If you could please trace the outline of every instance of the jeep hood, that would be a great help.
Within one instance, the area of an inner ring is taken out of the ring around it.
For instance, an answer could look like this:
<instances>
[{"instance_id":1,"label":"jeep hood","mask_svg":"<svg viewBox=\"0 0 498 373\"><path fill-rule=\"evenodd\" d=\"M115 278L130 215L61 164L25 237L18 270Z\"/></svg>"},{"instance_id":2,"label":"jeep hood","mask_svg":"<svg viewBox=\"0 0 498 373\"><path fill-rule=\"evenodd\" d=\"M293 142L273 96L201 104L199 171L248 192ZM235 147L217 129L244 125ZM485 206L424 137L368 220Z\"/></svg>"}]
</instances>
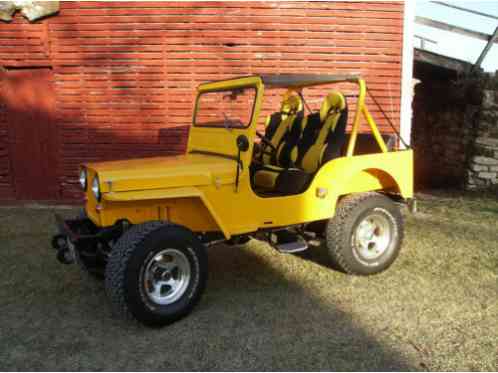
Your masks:
<instances>
[{"instance_id":1,"label":"jeep hood","mask_svg":"<svg viewBox=\"0 0 498 373\"><path fill-rule=\"evenodd\" d=\"M102 162L85 164L90 174L97 173L99 178L102 192L115 192L158 189L172 188L190 186L200 186L215 183L219 185L233 183L235 179L237 160L219 155L187 154L188 155L149 158Z\"/></svg>"}]
</instances>

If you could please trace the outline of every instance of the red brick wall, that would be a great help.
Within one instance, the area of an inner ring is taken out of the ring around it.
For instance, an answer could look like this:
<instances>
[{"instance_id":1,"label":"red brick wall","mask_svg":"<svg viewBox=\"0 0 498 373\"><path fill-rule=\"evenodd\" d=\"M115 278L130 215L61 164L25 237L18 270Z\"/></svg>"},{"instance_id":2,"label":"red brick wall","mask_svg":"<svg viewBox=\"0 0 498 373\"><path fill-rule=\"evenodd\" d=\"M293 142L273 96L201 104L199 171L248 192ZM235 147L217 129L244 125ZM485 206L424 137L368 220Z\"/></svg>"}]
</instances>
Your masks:
<instances>
[{"instance_id":1,"label":"red brick wall","mask_svg":"<svg viewBox=\"0 0 498 373\"><path fill-rule=\"evenodd\" d=\"M9 154L8 133L8 129L6 121L5 106L0 99L0 198L12 197L12 182L10 169ZM2 91L2 80L0 80L0 96Z\"/></svg>"},{"instance_id":2,"label":"red brick wall","mask_svg":"<svg viewBox=\"0 0 498 373\"><path fill-rule=\"evenodd\" d=\"M178 153L184 151L196 86L201 82L243 74L290 72L326 73L358 72L367 78L370 88L398 126L399 120L403 18L403 3L399 2L231 2L188 3L180 2L61 2L60 14L30 25L18 15L13 23L0 23L0 65L10 67L47 65L53 68L58 109L51 115L57 126L58 160L57 171L61 200L78 197L76 174L78 164L84 161ZM0 199L12 196L13 185L9 176L8 129L0 110ZM372 111L385 133L390 131L372 104ZM309 94L311 105L318 105L320 96L313 91ZM275 110L278 105L277 100L264 106L267 111Z\"/></svg>"}]
</instances>

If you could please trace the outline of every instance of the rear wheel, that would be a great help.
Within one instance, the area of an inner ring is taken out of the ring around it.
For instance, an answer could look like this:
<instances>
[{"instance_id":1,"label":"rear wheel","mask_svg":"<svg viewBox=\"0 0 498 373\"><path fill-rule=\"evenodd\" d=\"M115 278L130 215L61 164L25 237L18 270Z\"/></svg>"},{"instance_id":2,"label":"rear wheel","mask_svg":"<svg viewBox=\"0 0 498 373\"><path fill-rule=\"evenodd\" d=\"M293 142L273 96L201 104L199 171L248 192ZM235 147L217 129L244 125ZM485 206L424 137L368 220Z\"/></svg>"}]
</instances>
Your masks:
<instances>
[{"instance_id":1,"label":"rear wheel","mask_svg":"<svg viewBox=\"0 0 498 373\"><path fill-rule=\"evenodd\" d=\"M106 290L109 296L113 307L117 312L126 316L130 316L147 325L160 326L173 322L188 314L199 300L205 288L207 277L207 256L204 246L192 232L186 228L176 225L159 222L150 222L141 225L133 226L121 237L113 248L106 269L105 280Z\"/></svg>"},{"instance_id":2,"label":"rear wheel","mask_svg":"<svg viewBox=\"0 0 498 373\"><path fill-rule=\"evenodd\" d=\"M403 219L398 207L392 200L382 194L370 192L348 196L341 200L337 207L335 216L329 220L326 230L327 247L331 258L335 265L345 272L358 275L368 275L381 272L388 268L398 256L401 247L403 236Z\"/></svg>"}]
</instances>

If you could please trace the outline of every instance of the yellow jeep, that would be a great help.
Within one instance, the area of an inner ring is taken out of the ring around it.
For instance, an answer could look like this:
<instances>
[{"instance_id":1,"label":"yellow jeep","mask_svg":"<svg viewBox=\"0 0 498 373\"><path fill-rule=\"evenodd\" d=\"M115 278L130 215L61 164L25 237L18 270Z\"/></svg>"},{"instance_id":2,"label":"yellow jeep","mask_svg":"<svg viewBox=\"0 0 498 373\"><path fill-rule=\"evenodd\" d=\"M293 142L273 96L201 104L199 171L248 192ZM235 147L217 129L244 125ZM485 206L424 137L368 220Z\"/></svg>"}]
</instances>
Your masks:
<instances>
[{"instance_id":1,"label":"yellow jeep","mask_svg":"<svg viewBox=\"0 0 498 373\"><path fill-rule=\"evenodd\" d=\"M358 275L376 274L388 268L398 255L403 237L403 222L398 203L413 201L413 154L411 150L395 150L385 142L365 104L366 86L363 78L353 75L311 75L282 74L243 77L201 84L198 88L186 155L82 164L80 179L86 202L83 216L66 221L56 214L59 232L51 241L62 263L76 262L89 273L104 279L107 293L115 310L149 325L165 325L187 314L200 299L207 281L207 247L216 243L243 244L251 238L263 240L284 254L306 250L309 245L324 240L332 262L345 272ZM315 90L341 82L359 89L354 97L355 113L349 122L351 130L348 134L348 98L338 90L325 90L320 108L311 111L304 97L304 90L311 86ZM264 95L275 98L279 90L285 90L280 110L267 117L264 134L258 131ZM359 134L362 117L370 128L369 134Z\"/></svg>"}]
</instances>

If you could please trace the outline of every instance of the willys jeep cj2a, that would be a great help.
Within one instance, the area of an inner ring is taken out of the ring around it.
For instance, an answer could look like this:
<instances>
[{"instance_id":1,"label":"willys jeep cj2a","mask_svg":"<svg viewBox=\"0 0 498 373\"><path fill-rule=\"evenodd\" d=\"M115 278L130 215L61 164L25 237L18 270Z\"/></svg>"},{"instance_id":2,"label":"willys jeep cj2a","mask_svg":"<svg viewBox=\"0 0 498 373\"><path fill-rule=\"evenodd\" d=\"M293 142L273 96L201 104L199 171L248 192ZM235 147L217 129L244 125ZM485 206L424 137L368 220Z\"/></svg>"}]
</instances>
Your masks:
<instances>
[{"instance_id":1,"label":"willys jeep cj2a","mask_svg":"<svg viewBox=\"0 0 498 373\"><path fill-rule=\"evenodd\" d=\"M242 77L199 85L186 155L83 164L80 171L80 182L86 198L84 213L76 219L65 220L56 215L59 232L51 241L62 263L76 262L91 275L103 279L111 305L119 313L148 325L166 325L188 314L199 300L206 286L208 269L207 248L215 243L242 244L252 238L264 240L282 253L301 252L317 242L324 241L331 260L342 271L356 275L368 275L381 272L391 265L399 253L403 236L403 221L398 205L413 201L413 150L393 150L386 144L365 104L367 91L364 79L355 75L309 75L282 74ZM341 91L327 91L319 110L311 111L304 100L303 89L312 86L330 85L336 83L353 84L358 90L351 132L347 133L348 103ZM264 134L256 131L265 91L273 88L286 89L280 110L268 117ZM367 138L358 132L362 117L369 126L370 151L357 151L359 143Z\"/></svg>"}]
</instances>

